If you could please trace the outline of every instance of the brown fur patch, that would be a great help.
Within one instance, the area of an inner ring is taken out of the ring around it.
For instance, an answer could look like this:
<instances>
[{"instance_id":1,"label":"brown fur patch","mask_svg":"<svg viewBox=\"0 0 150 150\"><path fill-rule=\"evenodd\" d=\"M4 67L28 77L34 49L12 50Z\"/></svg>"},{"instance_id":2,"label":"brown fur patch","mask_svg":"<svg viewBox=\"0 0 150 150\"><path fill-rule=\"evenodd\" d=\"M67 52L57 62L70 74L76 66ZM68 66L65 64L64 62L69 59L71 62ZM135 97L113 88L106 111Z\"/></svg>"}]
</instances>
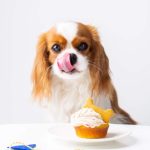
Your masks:
<instances>
[{"instance_id":1,"label":"brown fur patch","mask_svg":"<svg viewBox=\"0 0 150 150\"><path fill-rule=\"evenodd\" d=\"M49 57L49 61L53 64L58 54L58 53L55 52L51 49L54 44L59 44L61 48L61 52L62 51L65 49L67 42L66 40L62 35L58 34L57 33L55 28L53 28L48 32L47 33L47 44L48 50L50 54Z\"/></svg>"},{"instance_id":2,"label":"brown fur patch","mask_svg":"<svg viewBox=\"0 0 150 150\"><path fill-rule=\"evenodd\" d=\"M95 28L91 26L87 25L79 24L79 28L78 35L79 36L87 37L89 39L90 43L89 51L86 54L88 58L89 64L89 68L92 81L91 89L93 93L93 95L98 96L101 91L108 86L110 80L109 71L109 64L108 59L100 42L100 40L97 32Z\"/></svg>"},{"instance_id":3,"label":"brown fur patch","mask_svg":"<svg viewBox=\"0 0 150 150\"><path fill-rule=\"evenodd\" d=\"M46 98L50 97L51 93L51 66L54 62L58 54L51 49L52 45L58 43L61 47L63 51L65 47L67 43L67 42L64 37L56 33L56 31L54 27L47 32L43 34L39 37L39 40L37 46L37 50L34 65L32 73L33 88L32 92L34 97L40 99Z\"/></svg>"},{"instance_id":4,"label":"brown fur patch","mask_svg":"<svg viewBox=\"0 0 150 150\"><path fill-rule=\"evenodd\" d=\"M48 66L52 66L51 65L48 59L49 55L47 49L46 37L46 33L45 33L40 36L37 46L37 50L35 59L32 74L33 88L32 92L34 97L37 98L42 99L50 96L50 81L51 83L50 72L51 68Z\"/></svg>"}]
</instances>

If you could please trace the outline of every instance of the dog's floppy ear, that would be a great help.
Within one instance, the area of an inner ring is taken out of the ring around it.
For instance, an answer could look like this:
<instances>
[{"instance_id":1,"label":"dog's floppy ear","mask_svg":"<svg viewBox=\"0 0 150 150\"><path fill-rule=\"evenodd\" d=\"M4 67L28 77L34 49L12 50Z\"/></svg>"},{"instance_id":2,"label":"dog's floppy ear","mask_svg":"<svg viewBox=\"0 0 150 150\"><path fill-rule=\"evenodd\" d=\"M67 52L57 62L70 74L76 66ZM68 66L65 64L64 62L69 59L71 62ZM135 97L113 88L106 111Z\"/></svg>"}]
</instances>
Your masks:
<instances>
[{"instance_id":1,"label":"dog's floppy ear","mask_svg":"<svg viewBox=\"0 0 150 150\"><path fill-rule=\"evenodd\" d=\"M47 48L46 33L43 33L40 37L37 46L37 50L35 59L33 68L32 75L33 86L32 93L34 97L39 99L48 98L50 95L50 77L51 69L51 65L48 59L49 57L49 50L48 52Z\"/></svg>"},{"instance_id":2,"label":"dog's floppy ear","mask_svg":"<svg viewBox=\"0 0 150 150\"><path fill-rule=\"evenodd\" d=\"M109 81L110 83L109 68L109 62L108 58L100 41L99 35L97 29L94 27L90 25L87 25L87 27L91 34L92 38L92 44L91 48L92 50L92 54L90 59L91 63L89 62L90 69L90 73L92 78L92 88L93 94L97 94L96 95L100 93L100 91L105 90L103 89L108 88Z\"/></svg>"}]
</instances>

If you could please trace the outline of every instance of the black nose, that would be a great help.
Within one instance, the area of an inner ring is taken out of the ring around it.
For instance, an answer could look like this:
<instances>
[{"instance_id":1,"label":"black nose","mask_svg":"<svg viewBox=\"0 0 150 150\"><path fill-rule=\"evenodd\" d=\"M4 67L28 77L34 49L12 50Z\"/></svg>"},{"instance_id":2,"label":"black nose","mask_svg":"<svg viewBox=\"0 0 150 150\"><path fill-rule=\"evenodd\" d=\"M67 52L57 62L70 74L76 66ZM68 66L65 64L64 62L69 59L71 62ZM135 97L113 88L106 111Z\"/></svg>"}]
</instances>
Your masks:
<instances>
[{"instance_id":1,"label":"black nose","mask_svg":"<svg viewBox=\"0 0 150 150\"><path fill-rule=\"evenodd\" d=\"M76 54L72 53L70 55L70 59L71 65L73 65L77 62L77 58Z\"/></svg>"}]
</instances>

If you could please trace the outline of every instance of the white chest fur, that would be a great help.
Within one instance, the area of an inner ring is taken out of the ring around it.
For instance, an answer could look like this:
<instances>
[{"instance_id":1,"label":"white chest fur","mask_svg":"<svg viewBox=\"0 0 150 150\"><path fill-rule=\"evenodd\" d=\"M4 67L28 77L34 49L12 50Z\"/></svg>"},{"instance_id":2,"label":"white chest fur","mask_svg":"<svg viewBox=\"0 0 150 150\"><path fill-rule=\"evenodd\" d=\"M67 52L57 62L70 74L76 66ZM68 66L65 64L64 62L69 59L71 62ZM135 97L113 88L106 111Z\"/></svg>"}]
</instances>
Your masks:
<instances>
[{"instance_id":1,"label":"white chest fur","mask_svg":"<svg viewBox=\"0 0 150 150\"><path fill-rule=\"evenodd\" d=\"M68 122L71 114L73 113L82 107L86 99L90 96L89 87L90 81L88 76L86 74L86 76L79 78L81 79L70 80L66 80L58 78L59 77L54 76L53 80L52 89L52 95L50 104L50 108L49 108L54 118L54 121L59 121Z\"/></svg>"},{"instance_id":2,"label":"white chest fur","mask_svg":"<svg viewBox=\"0 0 150 150\"><path fill-rule=\"evenodd\" d=\"M49 105L50 116L50 120L54 122L68 122L70 119L71 114L75 112L81 108L84 104L87 98L91 97L91 91L89 90L90 84L91 81L88 73L81 75L81 78L73 80L63 80L55 76L53 77L52 90L52 96ZM110 108L110 103L108 99L102 94L99 97L95 98L93 98L96 104L105 108Z\"/></svg>"}]
</instances>

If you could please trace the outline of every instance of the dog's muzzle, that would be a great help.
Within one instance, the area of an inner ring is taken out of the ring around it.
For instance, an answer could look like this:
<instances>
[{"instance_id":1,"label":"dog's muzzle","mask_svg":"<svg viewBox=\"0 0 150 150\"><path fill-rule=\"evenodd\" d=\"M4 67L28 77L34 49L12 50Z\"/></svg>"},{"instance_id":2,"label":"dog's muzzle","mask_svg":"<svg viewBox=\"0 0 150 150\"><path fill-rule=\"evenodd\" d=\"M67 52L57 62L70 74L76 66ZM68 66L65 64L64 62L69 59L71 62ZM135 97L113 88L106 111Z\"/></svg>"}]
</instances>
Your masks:
<instances>
[{"instance_id":1,"label":"dog's muzzle","mask_svg":"<svg viewBox=\"0 0 150 150\"><path fill-rule=\"evenodd\" d=\"M75 66L74 66L77 62L77 58L76 54L72 53L67 53L65 54L60 58L57 60L58 68L62 71L66 72L67 73L73 71L75 68Z\"/></svg>"}]
</instances>

